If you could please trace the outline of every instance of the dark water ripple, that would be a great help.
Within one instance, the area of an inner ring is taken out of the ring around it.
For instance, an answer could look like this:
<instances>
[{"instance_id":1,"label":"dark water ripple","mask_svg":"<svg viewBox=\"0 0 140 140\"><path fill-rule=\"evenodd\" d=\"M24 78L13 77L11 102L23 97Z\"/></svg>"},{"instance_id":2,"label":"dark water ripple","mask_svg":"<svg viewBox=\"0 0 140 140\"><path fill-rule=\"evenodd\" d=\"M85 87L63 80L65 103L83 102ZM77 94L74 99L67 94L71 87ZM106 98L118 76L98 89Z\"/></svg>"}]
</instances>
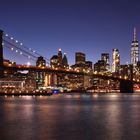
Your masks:
<instances>
[{"instance_id":1,"label":"dark water ripple","mask_svg":"<svg viewBox=\"0 0 140 140\"><path fill-rule=\"evenodd\" d=\"M0 97L0 140L139 140L140 138L140 94L135 94L131 95L127 94L120 94L98 95L90 95L70 94L68 95L55 95L48 97L30 97L32 96L24 97Z\"/></svg>"}]
</instances>

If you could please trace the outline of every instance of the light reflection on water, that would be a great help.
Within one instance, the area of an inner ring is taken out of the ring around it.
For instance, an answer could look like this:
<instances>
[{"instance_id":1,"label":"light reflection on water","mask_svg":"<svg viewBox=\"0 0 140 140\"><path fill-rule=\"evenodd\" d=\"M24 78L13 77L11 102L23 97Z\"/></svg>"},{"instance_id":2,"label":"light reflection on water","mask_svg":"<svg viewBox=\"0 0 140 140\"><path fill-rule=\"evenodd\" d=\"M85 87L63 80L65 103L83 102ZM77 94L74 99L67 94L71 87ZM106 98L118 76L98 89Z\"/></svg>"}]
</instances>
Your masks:
<instances>
[{"instance_id":1,"label":"light reflection on water","mask_svg":"<svg viewBox=\"0 0 140 140\"><path fill-rule=\"evenodd\" d=\"M0 139L5 140L10 140L8 139L17 140L31 140L29 139L38 140L93 140L121 140L130 139L134 140L140 139L140 132L139 134L140 126L140 94L102 94L67 94L63 95L43 96L34 96L6 97L0 97L0 121L1 119L0 128Z\"/></svg>"}]
</instances>

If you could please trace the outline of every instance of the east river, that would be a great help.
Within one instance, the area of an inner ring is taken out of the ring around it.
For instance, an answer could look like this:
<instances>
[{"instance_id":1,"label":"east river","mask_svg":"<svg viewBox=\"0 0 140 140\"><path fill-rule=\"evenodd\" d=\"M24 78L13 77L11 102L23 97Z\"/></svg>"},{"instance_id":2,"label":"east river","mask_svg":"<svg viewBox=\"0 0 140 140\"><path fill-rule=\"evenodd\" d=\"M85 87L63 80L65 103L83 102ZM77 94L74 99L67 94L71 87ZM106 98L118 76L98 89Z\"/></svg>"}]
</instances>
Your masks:
<instances>
[{"instance_id":1,"label":"east river","mask_svg":"<svg viewBox=\"0 0 140 140\"><path fill-rule=\"evenodd\" d=\"M46 96L31 97L33 96L13 97L6 97L0 96L0 140L139 140L140 138L140 94L104 94L100 95L94 94L67 94L63 95L62 94L58 95Z\"/></svg>"}]
</instances>

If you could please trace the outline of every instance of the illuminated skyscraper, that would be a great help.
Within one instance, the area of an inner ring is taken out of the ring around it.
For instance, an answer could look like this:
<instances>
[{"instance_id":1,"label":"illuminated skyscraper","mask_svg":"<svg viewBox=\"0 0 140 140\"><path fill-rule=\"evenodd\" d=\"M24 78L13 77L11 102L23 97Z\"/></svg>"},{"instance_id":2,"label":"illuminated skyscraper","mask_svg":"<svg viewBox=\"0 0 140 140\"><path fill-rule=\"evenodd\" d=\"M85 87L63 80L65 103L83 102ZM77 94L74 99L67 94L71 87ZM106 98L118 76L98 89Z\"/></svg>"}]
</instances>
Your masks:
<instances>
[{"instance_id":1,"label":"illuminated skyscraper","mask_svg":"<svg viewBox=\"0 0 140 140\"><path fill-rule=\"evenodd\" d=\"M131 64L133 64L133 66L136 66L138 61L139 61L139 46L138 42L136 38L136 28L134 28L134 38L131 44Z\"/></svg>"},{"instance_id":2,"label":"illuminated skyscraper","mask_svg":"<svg viewBox=\"0 0 140 140\"><path fill-rule=\"evenodd\" d=\"M94 72L105 72L106 70L106 64L104 60L97 60L99 61L95 63L94 66Z\"/></svg>"},{"instance_id":3,"label":"illuminated skyscraper","mask_svg":"<svg viewBox=\"0 0 140 140\"><path fill-rule=\"evenodd\" d=\"M44 86L45 72L39 71L37 71L36 74L36 83L37 87ZM46 60L41 56L39 57L38 58L36 62L36 66L41 67L45 67L46 65Z\"/></svg>"},{"instance_id":4,"label":"illuminated skyscraper","mask_svg":"<svg viewBox=\"0 0 140 140\"><path fill-rule=\"evenodd\" d=\"M108 72L110 68L109 59L109 53L102 53L101 56L101 61L102 59L105 63L105 68Z\"/></svg>"},{"instance_id":5,"label":"illuminated skyscraper","mask_svg":"<svg viewBox=\"0 0 140 140\"><path fill-rule=\"evenodd\" d=\"M120 64L120 57L119 50L117 49L113 49L113 54L112 67L112 72L118 72L118 71Z\"/></svg>"},{"instance_id":6,"label":"illuminated skyscraper","mask_svg":"<svg viewBox=\"0 0 140 140\"><path fill-rule=\"evenodd\" d=\"M69 67L67 57L65 52L62 60L62 67L64 68L68 68Z\"/></svg>"},{"instance_id":7,"label":"illuminated skyscraper","mask_svg":"<svg viewBox=\"0 0 140 140\"><path fill-rule=\"evenodd\" d=\"M62 67L62 52L61 48L59 48L58 53L58 66L61 67Z\"/></svg>"},{"instance_id":8,"label":"illuminated skyscraper","mask_svg":"<svg viewBox=\"0 0 140 140\"><path fill-rule=\"evenodd\" d=\"M53 55L50 60L50 64L52 68L57 68L58 66L58 55Z\"/></svg>"},{"instance_id":9,"label":"illuminated skyscraper","mask_svg":"<svg viewBox=\"0 0 140 140\"><path fill-rule=\"evenodd\" d=\"M41 66L46 66L46 60L41 56L39 57L38 58L36 62L36 66L43 67Z\"/></svg>"}]
</instances>

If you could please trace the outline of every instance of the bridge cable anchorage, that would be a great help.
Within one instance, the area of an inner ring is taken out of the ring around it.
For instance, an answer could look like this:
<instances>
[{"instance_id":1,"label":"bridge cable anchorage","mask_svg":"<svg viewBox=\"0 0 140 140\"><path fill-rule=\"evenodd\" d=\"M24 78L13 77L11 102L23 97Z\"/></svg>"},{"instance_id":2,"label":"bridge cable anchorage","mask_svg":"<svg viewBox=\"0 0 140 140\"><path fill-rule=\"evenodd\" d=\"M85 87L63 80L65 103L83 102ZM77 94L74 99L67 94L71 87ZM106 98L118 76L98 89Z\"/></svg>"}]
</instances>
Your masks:
<instances>
[{"instance_id":1,"label":"bridge cable anchorage","mask_svg":"<svg viewBox=\"0 0 140 140\"><path fill-rule=\"evenodd\" d=\"M14 38L9 36L9 35L4 33L5 37L7 38L14 43L19 45L18 48L21 48L21 46L23 50L24 48L27 53L27 50L29 54L29 51L34 54L38 56L35 57L43 56L41 54L30 48L24 45L22 44L24 43L19 42L19 41L14 39ZM49 59L45 57L43 57L46 61L46 63L50 65L50 59ZM15 46L15 45L14 44L14 46Z\"/></svg>"}]
</instances>

